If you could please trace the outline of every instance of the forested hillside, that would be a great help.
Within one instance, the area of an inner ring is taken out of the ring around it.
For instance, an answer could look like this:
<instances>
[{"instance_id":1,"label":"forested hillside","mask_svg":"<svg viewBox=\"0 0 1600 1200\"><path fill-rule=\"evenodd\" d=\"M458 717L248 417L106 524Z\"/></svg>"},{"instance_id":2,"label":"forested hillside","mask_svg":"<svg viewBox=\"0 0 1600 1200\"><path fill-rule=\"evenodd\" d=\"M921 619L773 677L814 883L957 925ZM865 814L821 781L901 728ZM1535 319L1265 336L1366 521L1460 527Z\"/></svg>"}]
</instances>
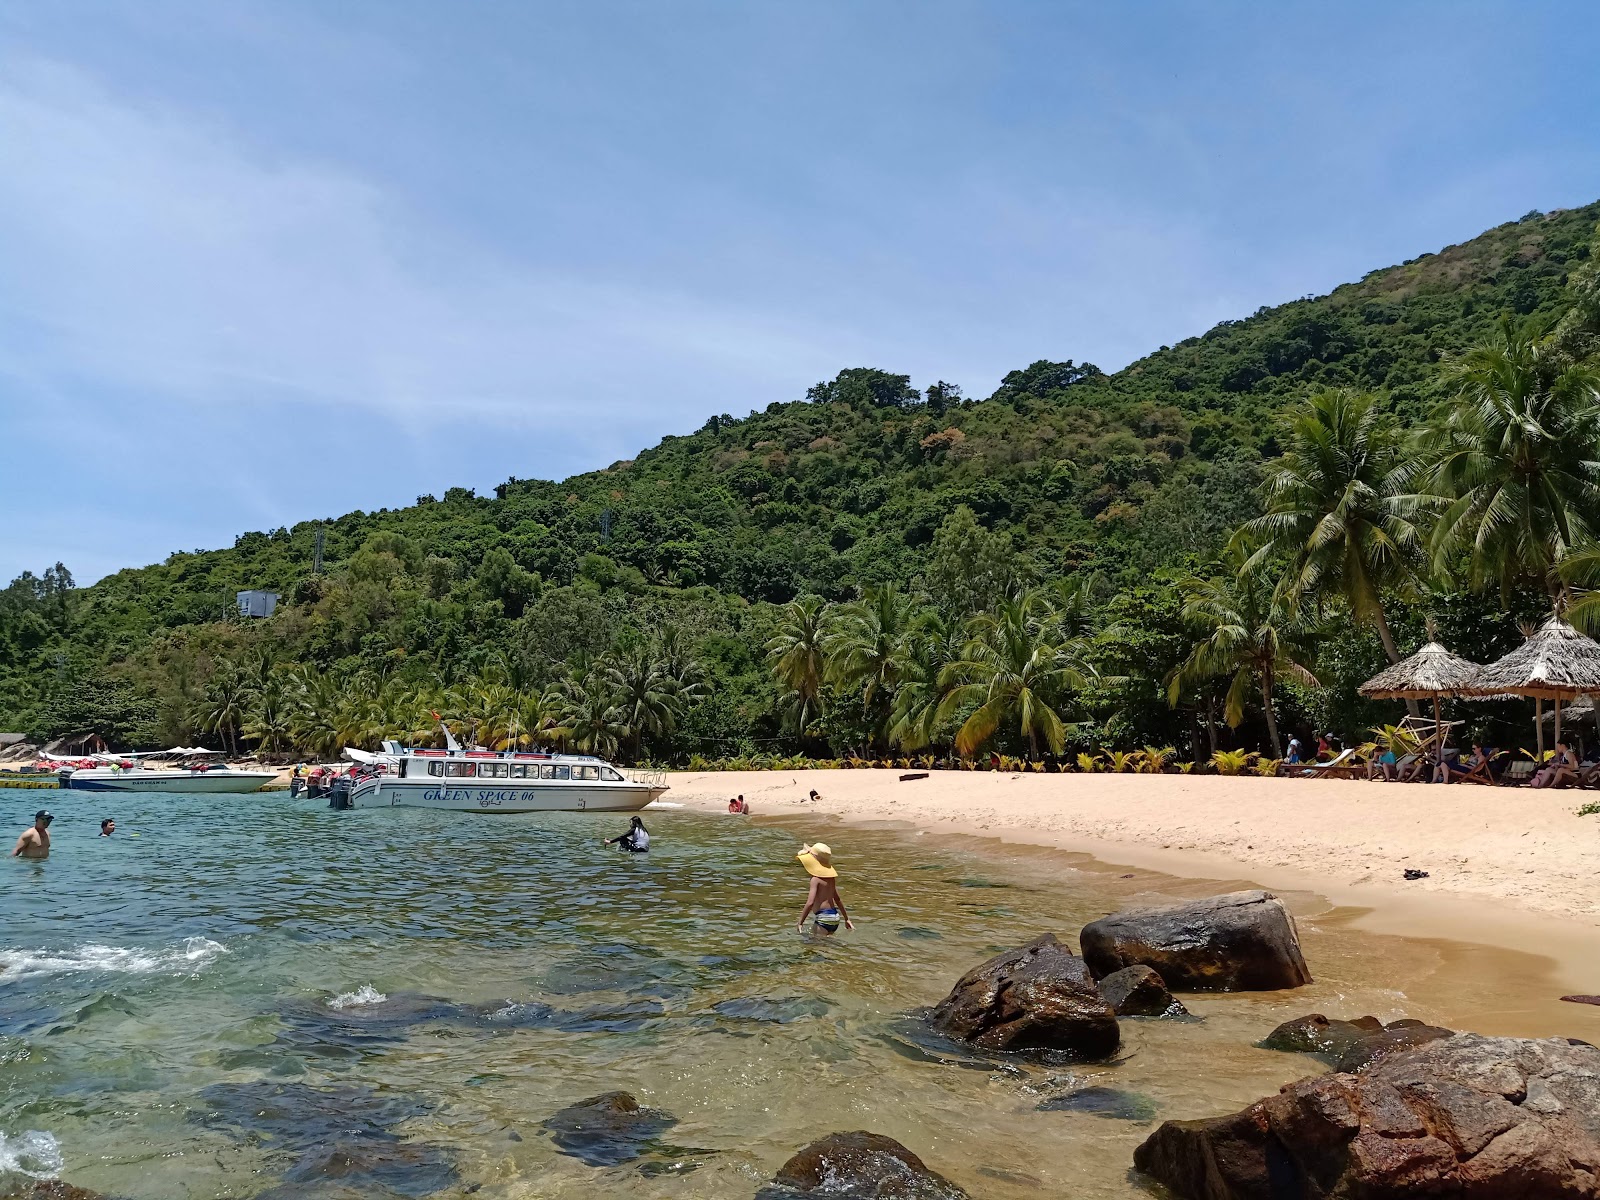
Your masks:
<instances>
[{"instance_id":1,"label":"forested hillside","mask_svg":"<svg viewBox=\"0 0 1600 1200\"><path fill-rule=\"evenodd\" d=\"M174 556L78 590L60 565L0 592L0 727L43 737L93 729L124 745L212 739L270 750L327 753L389 735L427 738L431 707L492 740L519 734L661 761L730 754L888 750L1054 752L1136 745L1266 744L1268 719L1359 734L1381 713L1357 703L1352 685L1385 660L1380 623L1409 651L1431 615L1464 654L1486 656L1517 641L1506 611L1536 613L1562 588L1557 563L1586 548L1597 485L1594 463L1576 462L1549 558L1483 563L1449 504L1477 485L1446 461L1464 438L1490 436L1459 422L1472 382L1469 351L1486 345L1519 362L1535 388L1567 397L1555 440L1592 458L1596 398L1586 381L1596 321L1592 246L1600 205L1524 218L1320 296L1257 311L1107 374L1088 363L1042 360L1012 372L989 398L967 397L959 386L860 367L740 419L726 414L604 470L558 482L511 479L484 497L459 488L407 507L240 535L231 549ZM1307 415L1374 444L1352 450L1384 504L1369 596L1350 568L1316 568L1266 525L1232 536L1284 497L1283 468L1315 449ZM1265 660L1198 653L1225 622L1206 615L1205 585L1284 633ZM276 616L248 622L233 613L233 593L248 587L282 592ZM324 570L312 570L318 528L325 535Z\"/></svg>"}]
</instances>

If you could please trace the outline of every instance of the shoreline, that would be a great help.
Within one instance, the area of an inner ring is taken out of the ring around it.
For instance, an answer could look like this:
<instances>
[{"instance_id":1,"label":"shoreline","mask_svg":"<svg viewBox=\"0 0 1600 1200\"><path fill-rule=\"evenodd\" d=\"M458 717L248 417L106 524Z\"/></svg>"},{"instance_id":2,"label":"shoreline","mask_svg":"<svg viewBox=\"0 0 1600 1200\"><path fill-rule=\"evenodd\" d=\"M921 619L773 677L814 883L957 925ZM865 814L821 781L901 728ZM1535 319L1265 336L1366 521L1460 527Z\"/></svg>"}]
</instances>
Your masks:
<instances>
[{"instance_id":1,"label":"shoreline","mask_svg":"<svg viewBox=\"0 0 1600 1200\"><path fill-rule=\"evenodd\" d=\"M1576 817L1578 792L1352 781L1161 775L1012 775L1000 773L934 772L927 779L901 782L893 770L672 772L666 801L705 812L725 812L728 798L743 793L758 820L824 818L839 824L1055 851L1066 869L1116 874L1125 867L1182 880L1214 881L1218 892L1253 886L1318 898L1350 926L1367 932L1507 949L1548 959L1564 992L1600 992L1600 819ZM1400 873L1410 865L1430 872L1428 879L1404 882ZM1584 1006L1563 1005L1582 1023ZM814 804L804 799L813 787L823 798Z\"/></svg>"}]
</instances>

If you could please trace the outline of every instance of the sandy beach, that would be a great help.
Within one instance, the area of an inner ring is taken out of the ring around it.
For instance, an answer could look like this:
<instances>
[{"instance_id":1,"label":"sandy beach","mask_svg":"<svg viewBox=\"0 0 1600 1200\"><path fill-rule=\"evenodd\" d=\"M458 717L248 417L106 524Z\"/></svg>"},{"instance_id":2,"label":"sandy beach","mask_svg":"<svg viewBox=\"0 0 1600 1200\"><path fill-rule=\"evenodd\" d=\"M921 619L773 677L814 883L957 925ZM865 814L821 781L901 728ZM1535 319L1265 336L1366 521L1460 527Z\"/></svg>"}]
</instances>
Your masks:
<instances>
[{"instance_id":1,"label":"sandy beach","mask_svg":"<svg viewBox=\"0 0 1600 1200\"><path fill-rule=\"evenodd\" d=\"M716 811L742 792L757 818L816 814L848 823L890 823L910 831L965 835L1077 852L1103 864L1131 866L1183 877L1314 893L1334 904L1363 910L1362 923L1373 930L1529 949L1579 969L1600 944L1600 818L1575 815L1589 793L1451 785L1407 785L1360 781L1133 774L1017 775L975 772L933 772L928 778L900 782L897 770L675 773L667 800ZM1429 872L1426 879L1404 880L1407 868ZM814 787L823 799L805 800Z\"/></svg>"}]
</instances>

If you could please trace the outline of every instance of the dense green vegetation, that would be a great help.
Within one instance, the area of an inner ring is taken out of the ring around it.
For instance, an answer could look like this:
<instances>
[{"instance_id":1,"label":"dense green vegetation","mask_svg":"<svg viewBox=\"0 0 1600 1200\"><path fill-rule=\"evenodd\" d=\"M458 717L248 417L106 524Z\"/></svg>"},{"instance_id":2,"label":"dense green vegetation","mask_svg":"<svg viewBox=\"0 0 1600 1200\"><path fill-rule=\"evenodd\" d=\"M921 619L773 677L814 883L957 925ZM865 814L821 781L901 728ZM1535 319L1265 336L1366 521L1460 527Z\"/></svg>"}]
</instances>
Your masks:
<instances>
[{"instance_id":1,"label":"dense green vegetation","mask_svg":"<svg viewBox=\"0 0 1600 1200\"><path fill-rule=\"evenodd\" d=\"M1359 735L1394 709L1360 702L1354 685L1421 640L1425 617L1459 653L1490 659L1518 642L1516 622L1569 598L1581 620L1595 608L1584 589L1600 580L1600 501L1596 205L1509 222L1468 243L1218 327L1107 375L1089 363L1041 361L1011 373L987 400L876 369L854 369L740 420L724 414L611 468L559 482L511 479L486 497L458 488L401 510L351 513L325 523L325 571L312 571L318 523L241 535L231 549L183 554L76 589L61 565L0 591L0 725L42 737L93 730L122 745L214 740L270 752L327 754L389 736L430 739L434 710L486 743L559 743L655 761L761 753L1009 753L1039 756L1155 744L1205 756L1218 746L1272 747L1289 728ZM233 593L249 587L282 592L276 616L248 622L233 613Z\"/></svg>"}]
</instances>

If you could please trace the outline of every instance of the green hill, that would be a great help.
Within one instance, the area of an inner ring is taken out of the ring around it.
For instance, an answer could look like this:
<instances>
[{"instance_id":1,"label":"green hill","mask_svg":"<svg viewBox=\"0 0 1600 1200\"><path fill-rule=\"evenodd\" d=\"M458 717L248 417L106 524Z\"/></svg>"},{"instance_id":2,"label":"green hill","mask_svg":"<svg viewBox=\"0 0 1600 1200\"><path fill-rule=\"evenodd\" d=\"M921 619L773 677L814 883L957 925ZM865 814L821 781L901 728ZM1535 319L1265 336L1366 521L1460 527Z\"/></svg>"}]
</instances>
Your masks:
<instances>
[{"instance_id":1,"label":"green hill","mask_svg":"<svg viewBox=\"0 0 1600 1200\"><path fill-rule=\"evenodd\" d=\"M1166 568L1200 567L1215 557L1230 531L1256 512L1260 463L1276 453L1274 414L1315 386L1381 390L1401 418L1419 419L1445 397L1437 363L1488 335L1502 314L1554 319L1565 309L1568 271L1588 259L1600 203L1526 218L1315 297L1260 310L1106 374L1091 365L1042 360L1009 374L991 397L976 400L951 386L860 367L740 420L724 414L609 468L558 482L511 479L486 497L458 488L416 505L241 535L230 549L179 555L75 589L54 574L25 576L0 595L0 726L49 735L95 722L126 737L187 738L205 724L196 717L219 673L301 668L301 677L440 688L489 672L512 688L546 687L631 638L680 639L701 664L711 696L652 744L661 755L778 737L776 692L761 659L776 605L807 593L847 601L868 584L917 585L931 567L935 534L965 507L997 545L1009 540L1015 575L1037 581L1095 574L1099 604L1115 608ZM285 599L274 618L248 623L229 615L234 591L276 589ZM317 528L325 531L325 572L311 571Z\"/></svg>"}]
</instances>

